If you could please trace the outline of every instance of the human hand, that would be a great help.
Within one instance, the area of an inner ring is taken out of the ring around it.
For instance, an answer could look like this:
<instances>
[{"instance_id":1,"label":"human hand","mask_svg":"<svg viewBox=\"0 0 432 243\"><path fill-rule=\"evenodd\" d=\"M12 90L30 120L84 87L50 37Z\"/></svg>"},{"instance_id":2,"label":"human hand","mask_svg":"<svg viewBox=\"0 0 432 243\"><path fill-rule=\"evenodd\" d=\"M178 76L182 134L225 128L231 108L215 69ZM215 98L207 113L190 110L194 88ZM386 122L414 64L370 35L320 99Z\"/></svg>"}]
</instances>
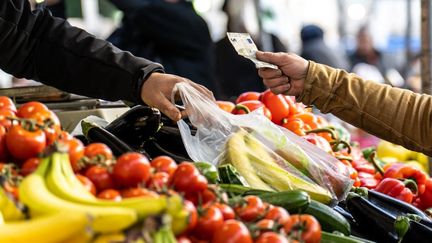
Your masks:
<instances>
[{"instance_id":1,"label":"human hand","mask_svg":"<svg viewBox=\"0 0 432 243\"><path fill-rule=\"evenodd\" d=\"M186 82L205 95L214 100L213 93L203 86L193 82L185 78L174 75L159 73L152 73L147 79L142 86L141 93L141 97L145 104L158 109L172 120L177 121L186 115L185 111L182 112L178 109L175 106L170 100L173 89L176 84L182 82Z\"/></svg>"},{"instance_id":2,"label":"human hand","mask_svg":"<svg viewBox=\"0 0 432 243\"><path fill-rule=\"evenodd\" d=\"M309 65L308 61L297 55L289 53L280 53L262 52L258 51L256 54L257 59L263 61L276 65L280 68L276 70L269 68L262 68L258 70L259 76L263 78L264 83L272 92L276 94L280 94L296 96L300 95L303 90L304 82L307 74L308 66Z\"/></svg>"}]
</instances>

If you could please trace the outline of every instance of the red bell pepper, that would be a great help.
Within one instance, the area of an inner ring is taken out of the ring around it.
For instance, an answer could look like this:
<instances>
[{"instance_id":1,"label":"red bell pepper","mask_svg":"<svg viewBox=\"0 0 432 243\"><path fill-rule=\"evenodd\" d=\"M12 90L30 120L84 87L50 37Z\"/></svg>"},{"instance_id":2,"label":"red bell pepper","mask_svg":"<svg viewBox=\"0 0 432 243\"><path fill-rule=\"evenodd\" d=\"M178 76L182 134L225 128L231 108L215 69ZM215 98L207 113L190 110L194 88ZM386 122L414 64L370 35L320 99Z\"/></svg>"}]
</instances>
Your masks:
<instances>
[{"instance_id":1,"label":"red bell pepper","mask_svg":"<svg viewBox=\"0 0 432 243\"><path fill-rule=\"evenodd\" d=\"M329 143L326 139L314 133L313 133L303 136L301 136L309 142L316 145L318 147L326 152L331 154L333 152L332 148Z\"/></svg>"},{"instance_id":2,"label":"red bell pepper","mask_svg":"<svg viewBox=\"0 0 432 243\"><path fill-rule=\"evenodd\" d=\"M397 199L410 203L413 201L414 196L413 191L409 188L407 187L410 185L414 185L416 191L416 185L414 181L409 179L402 181L397 179L391 178L384 178L377 186L375 189L377 191L385 194Z\"/></svg>"},{"instance_id":3,"label":"red bell pepper","mask_svg":"<svg viewBox=\"0 0 432 243\"><path fill-rule=\"evenodd\" d=\"M372 174L364 172L358 172L358 177L360 181L361 187L365 187L369 189L373 189L379 184L380 180L376 178L375 178L374 174Z\"/></svg>"},{"instance_id":4,"label":"red bell pepper","mask_svg":"<svg viewBox=\"0 0 432 243\"><path fill-rule=\"evenodd\" d=\"M425 185L425 189L423 193L419 194L419 196L414 205L423 210L425 210L429 208L432 208L432 180L430 177L428 180L427 178Z\"/></svg>"},{"instance_id":5,"label":"red bell pepper","mask_svg":"<svg viewBox=\"0 0 432 243\"><path fill-rule=\"evenodd\" d=\"M407 164L399 163L394 163L386 170L384 174L384 178L405 179L410 179L414 180L417 184L418 190L418 194L422 194L425 190L425 184L427 179L427 175L422 171L419 169Z\"/></svg>"}]
</instances>

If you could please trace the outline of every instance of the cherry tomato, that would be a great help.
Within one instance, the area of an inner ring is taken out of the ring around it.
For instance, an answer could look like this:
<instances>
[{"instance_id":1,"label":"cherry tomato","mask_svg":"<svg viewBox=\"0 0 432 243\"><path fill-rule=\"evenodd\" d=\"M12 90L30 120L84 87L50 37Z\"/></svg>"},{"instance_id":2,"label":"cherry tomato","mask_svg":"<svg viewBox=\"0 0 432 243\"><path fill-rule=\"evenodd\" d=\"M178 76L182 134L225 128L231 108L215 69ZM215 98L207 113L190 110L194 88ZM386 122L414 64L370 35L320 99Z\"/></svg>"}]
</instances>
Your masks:
<instances>
[{"instance_id":1,"label":"cherry tomato","mask_svg":"<svg viewBox=\"0 0 432 243\"><path fill-rule=\"evenodd\" d=\"M183 192L187 194L197 194L204 191L208 187L207 180L192 163L186 162L182 162L178 167L172 177L170 183L176 191Z\"/></svg>"},{"instance_id":2,"label":"cherry tomato","mask_svg":"<svg viewBox=\"0 0 432 243\"><path fill-rule=\"evenodd\" d=\"M211 242L214 243L251 243L253 242L252 238L248 229L242 222L232 219L225 221L222 226L217 229L214 234Z\"/></svg>"},{"instance_id":3,"label":"cherry tomato","mask_svg":"<svg viewBox=\"0 0 432 243\"><path fill-rule=\"evenodd\" d=\"M9 153L8 152L6 144L6 128L4 126L0 125L0 160L6 160L8 156Z\"/></svg>"},{"instance_id":4,"label":"cherry tomato","mask_svg":"<svg viewBox=\"0 0 432 243\"><path fill-rule=\"evenodd\" d=\"M69 157L69 160L74 171L74 172L78 172L81 169L79 163L80 160L84 155L85 148L83 144L79 139L75 138L72 137L71 139L65 142L65 147L66 145Z\"/></svg>"},{"instance_id":5,"label":"cherry tomato","mask_svg":"<svg viewBox=\"0 0 432 243\"><path fill-rule=\"evenodd\" d=\"M235 104L231 102L227 101L216 101L216 103L220 109L221 109L227 112L231 113L235 106Z\"/></svg>"},{"instance_id":6,"label":"cherry tomato","mask_svg":"<svg viewBox=\"0 0 432 243\"><path fill-rule=\"evenodd\" d=\"M177 165L175 161L171 157L167 156L158 156L151 161L151 165L156 171L157 172L165 172L169 174L169 176L172 176L177 168Z\"/></svg>"},{"instance_id":7,"label":"cherry tomato","mask_svg":"<svg viewBox=\"0 0 432 243\"><path fill-rule=\"evenodd\" d=\"M90 192L92 194L96 196L96 188L93 182L88 178L87 177L80 174L76 174L77 179L79 180L86 190Z\"/></svg>"},{"instance_id":8,"label":"cherry tomato","mask_svg":"<svg viewBox=\"0 0 432 243\"><path fill-rule=\"evenodd\" d=\"M134 152L130 152L122 155L118 158L116 163L113 169L113 176L115 181L118 186L129 187L135 187L142 183L146 183L150 179L151 173L151 167L147 157L139 153Z\"/></svg>"},{"instance_id":9,"label":"cherry tomato","mask_svg":"<svg viewBox=\"0 0 432 243\"><path fill-rule=\"evenodd\" d=\"M46 137L43 131L38 129L34 131L29 131L25 129L20 125L17 125L12 127L6 135L6 144L9 151L12 156L17 159L23 161L30 158L35 157L45 149L46 145Z\"/></svg>"},{"instance_id":10,"label":"cherry tomato","mask_svg":"<svg viewBox=\"0 0 432 243\"><path fill-rule=\"evenodd\" d=\"M256 196L247 196L243 198L245 200L243 204L236 207L235 206L235 211L240 218L245 221L250 222L256 220L259 216L265 212L265 206L260 198Z\"/></svg>"},{"instance_id":11,"label":"cherry tomato","mask_svg":"<svg viewBox=\"0 0 432 243\"><path fill-rule=\"evenodd\" d=\"M321 239L321 227L319 223L313 216L305 214L301 215L297 214L295 215L291 215L289 219L285 222L283 227L284 231L288 234L294 239L298 240L302 242L311 243L319 243Z\"/></svg>"},{"instance_id":12,"label":"cherry tomato","mask_svg":"<svg viewBox=\"0 0 432 243\"><path fill-rule=\"evenodd\" d=\"M245 101L238 103L232 112L234 114L248 114L248 113L257 109L262 108L264 116L271 120L272 119L272 115L269 109L265 107L265 106L261 101L255 100L248 100L250 101Z\"/></svg>"},{"instance_id":13,"label":"cherry tomato","mask_svg":"<svg viewBox=\"0 0 432 243\"><path fill-rule=\"evenodd\" d=\"M289 213L284 208L277 206L275 206L268 210L264 218L273 220L279 223L284 223L289 217Z\"/></svg>"},{"instance_id":14,"label":"cherry tomato","mask_svg":"<svg viewBox=\"0 0 432 243\"><path fill-rule=\"evenodd\" d=\"M153 190L158 191L162 191L168 187L170 177L168 173L164 172L156 172L156 173L152 175L150 179L147 183L147 187Z\"/></svg>"},{"instance_id":15,"label":"cherry tomato","mask_svg":"<svg viewBox=\"0 0 432 243\"><path fill-rule=\"evenodd\" d=\"M140 197L158 197L158 195L157 193L142 187L138 187L136 188L129 188L122 190L121 191L121 195L123 198Z\"/></svg>"},{"instance_id":16,"label":"cherry tomato","mask_svg":"<svg viewBox=\"0 0 432 243\"><path fill-rule=\"evenodd\" d=\"M0 109L0 125L5 127L7 130L10 129L11 125L17 123L7 118L16 118L16 116L14 112L8 109Z\"/></svg>"},{"instance_id":17,"label":"cherry tomato","mask_svg":"<svg viewBox=\"0 0 432 243\"><path fill-rule=\"evenodd\" d=\"M122 198L119 191L112 189L106 189L102 191L97 195L98 198L110 200L115 201L121 201L122 199Z\"/></svg>"},{"instance_id":18,"label":"cherry tomato","mask_svg":"<svg viewBox=\"0 0 432 243\"><path fill-rule=\"evenodd\" d=\"M261 94L258 92L248 91L250 92L245 92L239 95L235 103L237 104L244 101L253 100L259 100L259 98Z\"/></svg>"},{"instance_id":19,"label":"cherry tomato","mask_svg":"<svg viewBox=\"0 0 432 243\"><path fill-rule=\"evenodd\" d=\"M287 238L284 236L275 232L265 232L259 236L255 242L256 243L287 243L289 242Z\"/></svg>"},{"instance_id":20,"label":"cherry tomato","mask_svg":"<svg viewBox=\"0 0 432 243\"><path fill-rule=\"evenodd\" d=\"M234 211L229 205L221 203L214 203L213 205L219 209L223 216L224 220L234 219L235 217L235 213Z\"/></svg>"},{"instance_id":21,"label":"cherry tomato","mask_svg":"<svg viewBox=\"0 0 432 243\"><path fill-rule=\"evenodd\" d=\"M259 234L261 234L268 231L273 231L275 225L275 221L270 219L261 219L263 220L259 220L255 225L258 229Z\"/></svg>"},{"instance_id":22,"label":"cherry tomato","mask_svg":"<svg viewBox=\"0 0 432 243\"><path fill-rule=\"evenodd\" d=\"M198 217L198 221L193 231L193 235L199 239L202 240L211 240L216 230L222 227L224 221L223 216L219 209L217 207L213 206L209 206L204 208L203 209L203 213Z\"/></svg>"},{"instance_id":23,"label":"cherry tomato","mask_svg":"<svg viewBox=\"0 0 432 243\"><path fill-rule=\"evenodd\" d=\"M94 184L98 192L99 191L115 187L114 186L114 185L111 175L108 170L108 169L99 165L95 165L88 168L85 173L85 176L91 180Z\"/></svg>"},{"instance_id":24,"label":"cherry tomato","mask_svg":"<svg viewBox=\"0 0 432 243\"><path fill-rule=\"evenodd\" d=\"M84 155L90 159L94 159L101 158L98 160L102 161L111 160L113 156L111 149L106 145L102 143L91 143L86 146L84 151Z\"/></svg>"},{"instance_id":25,"label":"cherry tomato","mask_svg":"<svg viewBox=\"0 0 432 243\"><path fill-rule=\"evenodd\" d=\"M15 114L17 111L16 107L13 101L9 97L5 96L0 96L0 109L7 109L13 111Z\"/></svg>"},{"instance_id":26,"label":"cherry tomato","mask_svg":"<svg viewBox=\"0 0 432 243\"><path fill-rule=\"evenodd\" d=\"M20 171L21 175L26 176L32 173L36 170L39 165L41 160L39 158L33 157L35 158L30 158L25 161L22 166Z\"/></svg>"},{"instance_id":27,"label":"cherry tomato","mask_svg":"<svg viewBox=\"0 0 432 243\"><path fill-rule=\"evenodd\" d=\"M192 231L195 227L198 221L198 214L196 209L193 203L187 200L184 200L184 208L188 213L189 214L188 221L188 225L184 232L182 233L188 233Z\"/></svg>"},{"instance_id":28,"label":"cherry tomato","mask_svg":"<svg viewBox=\"0 0 432 243\"><path fill-rule=\"evenodd\" d=\"M260 99L263 103L270 111L272 115L272 119L271 120L276 124L282 124L282 119L286 118L289 114L289 110L290 108L284 96L280 94L276 95L269 90L264 91L262 94L260 98Z\"/></svg>"}]
</instances>

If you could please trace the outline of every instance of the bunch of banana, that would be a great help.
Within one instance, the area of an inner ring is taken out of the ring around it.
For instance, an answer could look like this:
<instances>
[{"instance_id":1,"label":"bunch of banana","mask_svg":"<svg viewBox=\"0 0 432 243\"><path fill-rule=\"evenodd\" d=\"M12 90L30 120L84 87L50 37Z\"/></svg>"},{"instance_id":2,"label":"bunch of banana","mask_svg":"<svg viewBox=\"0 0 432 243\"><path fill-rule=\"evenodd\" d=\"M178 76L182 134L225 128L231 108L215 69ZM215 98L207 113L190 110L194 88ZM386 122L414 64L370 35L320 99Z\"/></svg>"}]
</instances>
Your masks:
<instances>
[{"instance_id":1,"label":"bunch of banana","mask_svg":"<svg viewBox=\"0 0 432 243\"><path fill-rule=\"evenodd\" d=\"M164 196L144 198L130 198L117 202L106 200L98 199L88 192L76 177L71 167L67 154L57 152L43 159L37 170L23 180L19 188L20 199L30 210L31 216L36 216L58 211L85 212L92 216L92 226L94 231L99 232L107 232L120 231L130 226L139 220L150 215L154 215L162 213L166 211L170 212L174 215L182 213L182 199L178 196L174 196L168 197ZM180 225L175 228L181 230L186 227L188 214L175 223Z\"/></svg>"},{"instance_id":2,"label":"bunch of banana","mask_svg":"<svg viewBox=\"0 0 432 243\"><path fill-rule=\"evenodd\" d=\"M29 220L24 220L12 222L7 222L1 225L0 226L0 242L27 243L31 242L34 243L39 243L64 242L71 238L77 239L76 236L86 234L87 236L86 240L74 241L68 241L71 242L87 242L91 237L91 232L87 231L86 229L89 223L89 218L86 213L68 212L57 212Z\"/></svg>"},{"instance_id":3,"label":"bunch of banana","mask_svg":"<svg viewBox=\"0 0 432 243\"><path fill-rule=\"evenodd\" d=\"M226 154L224 163L229 163L233 165L241 175L245 178L250 187L257 189L275 191L280 191L298 189L305 191L310 195L312 199L328 204L332 201L332 196L328 190L318 185L299 173L297 174L289 171L297 171L293 167L286 169L287 165L289 168L290 164L282 160L284 159L270 153L263 143L259 141L253 136L243 129L241 129L232 135L227 142L226 147Z\"/></svg>"}]
</instances>

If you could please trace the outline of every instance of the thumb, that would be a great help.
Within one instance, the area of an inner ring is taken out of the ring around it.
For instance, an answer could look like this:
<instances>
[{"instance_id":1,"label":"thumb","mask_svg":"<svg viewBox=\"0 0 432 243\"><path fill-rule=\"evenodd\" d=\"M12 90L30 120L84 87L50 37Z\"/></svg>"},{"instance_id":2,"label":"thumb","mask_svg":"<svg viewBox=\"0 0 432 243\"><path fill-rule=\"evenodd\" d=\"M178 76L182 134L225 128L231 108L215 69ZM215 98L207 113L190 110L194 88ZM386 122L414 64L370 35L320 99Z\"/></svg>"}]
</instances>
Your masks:
<instances>
[{"instance_id":1,"label":"thumb","mask_svg":"<svg viewBox=\"0 0 432 243\"><path fill-rule=\"evenodd\" d=\"M282 53L264 52L259 51L255 53L258 60L274 64L279 66L286 60L284 60L286 55L284 54L286 53Z\"/></svg>"}]
</instances>

